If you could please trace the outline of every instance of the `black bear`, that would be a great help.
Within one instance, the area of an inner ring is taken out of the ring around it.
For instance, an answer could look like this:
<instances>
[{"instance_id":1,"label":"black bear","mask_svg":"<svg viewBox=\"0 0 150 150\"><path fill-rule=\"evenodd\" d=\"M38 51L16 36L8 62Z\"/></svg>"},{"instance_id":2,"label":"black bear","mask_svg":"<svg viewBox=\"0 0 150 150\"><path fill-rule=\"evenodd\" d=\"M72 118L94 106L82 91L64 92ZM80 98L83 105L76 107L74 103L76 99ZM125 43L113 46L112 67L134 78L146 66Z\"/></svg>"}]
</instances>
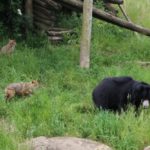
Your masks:
<instances>
[{"instance_id":1,"label":"black bear","mask_svg":"<svg viewBox=\"0 0 150 150\"><path fill-rule=\"evenodd\" d=\"M144 82L140 82L132 79L131 77L125 76L123 77L110 77L103 79L101 83L95 88L92 94L93 96L93 100L95 104L98 108L103 108L101 109L107 110L105 109L116 111L121 111L122 108L124 111L129 103L135 106L136 110L139 108L140 104L144 102L145 101L149 102L150 98L150 85ZM148 105L149 104L145 103L146 104Z\"/></svg>"}]
</instances>

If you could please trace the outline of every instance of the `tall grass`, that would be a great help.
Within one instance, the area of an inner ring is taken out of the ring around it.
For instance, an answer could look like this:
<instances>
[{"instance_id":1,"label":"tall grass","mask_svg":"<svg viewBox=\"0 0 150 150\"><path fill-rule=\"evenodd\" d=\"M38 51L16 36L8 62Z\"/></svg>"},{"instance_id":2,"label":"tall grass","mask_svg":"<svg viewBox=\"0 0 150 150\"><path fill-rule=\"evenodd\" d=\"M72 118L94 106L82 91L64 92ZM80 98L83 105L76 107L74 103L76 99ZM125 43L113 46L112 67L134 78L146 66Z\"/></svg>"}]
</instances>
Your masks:
<instances>
[{"instance_id":1,"label":"tall grass","mask_svg":"<svg viewBox=\"0 0 150 150\"><path fill-rule=\"evenodd\" d=\"M149 61L150 57L150 43L148 37L134 35L133 33L94 19L93 24L91 55L91 65L89 70L80 69L79 64L79 39L72 37L65 44L57 45L50 44L46 39L40 38L31 38L24 42L19 42L13 55L9 57L1 55L0 58L0 139L0 149L5 150L14 150L18 149L18 144L29 138L40 136L46 136L50 137L57 136L74 136L92 139L103 142L118 150L141 150L145 146L149 144L150 138L150 130L149 126L150 122L150 109L145 110L141 109L139 114L137 117L132 107L129 107L128 111L120 114L115 114L111 112L95 110L93 106L91 95L93 89L102 78L109 76L117 76L126 75L131 76L137 80L141 80L150 83L149 73L150 74L149 67L141 67L136 63L138 60L143 61ZM32 96L20 98L16 97L9 103L5 103L4 94L4 89L8 84L12 82L29 81L35 79L40 80L40 86ZM79 32L80 27L75 30ZM81 23L77 22L78 26Z\"/></svg>"},{"instance_id":2,"label":"tall grass","mask_svg":"<svg viewBox=\"0 0 150 150\"><path fill-rule=\"evenodd\" d=\"M125 1L124 5L125 9L126 10L128 15L131 19L134 22L144 26L148 28L150 28L150 20L149 22L150 15L149 10L150 12L150 1L148 0L141 1L139 0L140 1L134 0L125 0L124 3Z\"/></svg>"}]
</instances>

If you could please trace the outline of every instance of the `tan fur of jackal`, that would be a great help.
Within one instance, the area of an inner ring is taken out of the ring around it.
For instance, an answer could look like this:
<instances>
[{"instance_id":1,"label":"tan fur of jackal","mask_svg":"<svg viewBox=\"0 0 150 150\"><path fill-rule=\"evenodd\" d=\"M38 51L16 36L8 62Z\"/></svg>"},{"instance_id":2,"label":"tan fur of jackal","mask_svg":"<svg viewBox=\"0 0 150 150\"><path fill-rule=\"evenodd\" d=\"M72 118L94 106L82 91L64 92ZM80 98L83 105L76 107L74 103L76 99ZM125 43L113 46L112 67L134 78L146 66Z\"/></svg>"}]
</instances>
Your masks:
<instances>
[{"instance_id":1,"label":"tan fur of jackal","mask_svg":"<svg viewBox=\"0 0 150 150\"><path fill-rule=\"evenodd\" d=\"M5 89L5 95L6 101L11 99L12 98L17 95L22 96L24 96L32 94L34 89L36 89L39 85L38 81L34 80L30 82L28 82L12 83L8 85Z\"/></svg>"},{"instance_id":2,"label":"tan fur of jackal","mask_svg":"<svg viewBox=\"0 0 150 150\"><path fill-rule=\"evenodd\" d=\"M9 40L9 42L0 49L0 54L9 54L13 53L16 45L16 41L14 40Z\"/></svg>"}]
</instances>

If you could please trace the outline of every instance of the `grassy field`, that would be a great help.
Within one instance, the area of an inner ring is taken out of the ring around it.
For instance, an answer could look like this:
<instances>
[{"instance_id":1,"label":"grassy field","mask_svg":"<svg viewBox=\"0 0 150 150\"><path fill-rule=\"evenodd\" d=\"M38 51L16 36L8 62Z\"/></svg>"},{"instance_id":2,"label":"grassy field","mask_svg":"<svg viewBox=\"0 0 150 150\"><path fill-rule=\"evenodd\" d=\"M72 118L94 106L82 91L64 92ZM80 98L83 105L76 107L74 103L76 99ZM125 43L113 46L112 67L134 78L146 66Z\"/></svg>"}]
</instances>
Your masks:
<instances>
[{"instance_id":1,"label":"grassy field","mask_svg":"<svg viewBox=\"0 0 150 150\"><path fill-rule=\"evenodd\" d=\"M91 56L91 64L90 69L80 69L79 64L79 37L74 37L66 38L65 42L59 45L52 45L42 38L31 38L24 42L18 42L15 53L11 57L4 56L0 56L0 139L0 150L18 150L18 144L29 138L40 136L46 136L50 137L57 136L74 136L92 139L103 142L117 150L142 150L144 146L148 146L150 139L150 109L142 110L141 108L139 115L135 117L135 112L131 106L127 112L124 112L120 115L109 112L99 111L94 109L91 94L94 87L105 77L126 75L131 76L135 79L144 81L150 83L150 67L142 67L135 62L140 61L149 61L150 57L150 39L147 37L136 35L132 32L124 30L119 28L94 19L93 26ZM9 103L5 103L4 94L4 90L7 85L13 82L30 81L34 79L40 80L40 86L32 96L23 98L16 97ZM8 40L6 39L0 43L0 47ZM78 35L80 29L76 28Z\"/></svg>"},{"instance_id":2,"label":"grassy field","mask_svg":"<svg viewBox=\"0 0 150 150\"><path fill-rule=\"evenodd\" d=\"M150 28L150 22L148 18L150 18L150 13L148 13L150 10L150 1L148 0L141 1L131 0L125 0L124 3L124 7L127 12L128 16L130 17L132 21L136 23L144 26Z\"/></svg>"}]
</instances>

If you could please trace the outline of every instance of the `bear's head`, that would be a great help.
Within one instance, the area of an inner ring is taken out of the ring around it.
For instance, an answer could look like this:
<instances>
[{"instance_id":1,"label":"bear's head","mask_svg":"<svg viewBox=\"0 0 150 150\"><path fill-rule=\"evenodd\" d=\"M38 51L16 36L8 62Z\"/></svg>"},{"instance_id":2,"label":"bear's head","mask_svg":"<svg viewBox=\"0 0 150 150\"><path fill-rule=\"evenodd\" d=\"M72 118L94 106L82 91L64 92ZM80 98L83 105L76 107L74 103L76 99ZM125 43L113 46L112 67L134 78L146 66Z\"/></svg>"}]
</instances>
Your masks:
<instances>
[{"instance_id":1,"label":"bear's head","mask_svg":"<svg viewBox=\"0 0 150 150\"><path fill-rule=\"evenodd\" d=\"M150 100L150 85L146 83L142 82L139 82L135 83L132 87L132 94L131 92L132 101L134 104L138 104L142 103L143 107L147 108L149 106Z\"/></svg>"}]
</instances>

